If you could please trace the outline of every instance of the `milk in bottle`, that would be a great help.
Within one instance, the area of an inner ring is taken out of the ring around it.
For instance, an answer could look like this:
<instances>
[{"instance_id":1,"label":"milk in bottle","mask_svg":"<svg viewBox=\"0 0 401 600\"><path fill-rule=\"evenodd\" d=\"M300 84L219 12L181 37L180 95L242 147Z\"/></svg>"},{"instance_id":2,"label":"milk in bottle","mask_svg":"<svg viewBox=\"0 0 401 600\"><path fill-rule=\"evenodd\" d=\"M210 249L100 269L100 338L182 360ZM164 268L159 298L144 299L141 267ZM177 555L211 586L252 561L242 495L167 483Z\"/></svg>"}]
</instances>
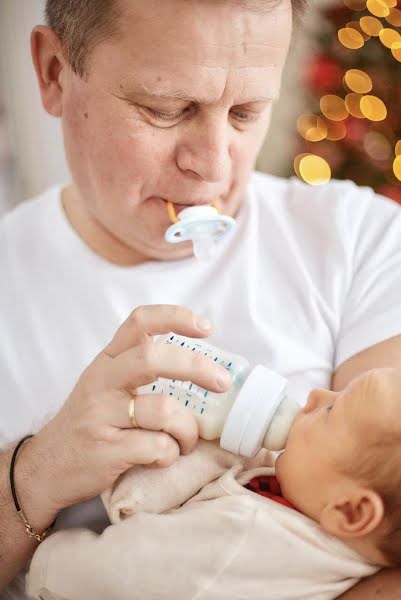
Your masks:
<instances>
[{"instance_id":1,"label":"milk in bottle","mask_svg":"<svg viewBox=\"0 0 401 600\"><path fill-rule=\"evenodd\" d=\"M171 396L192 411L198 423L200 437L207 440L220 439L221 447L234 453L246 456L254 456L262 447L272 450L280 450L284 448L290 429L300 409L299 405L286 395L286 380L278 374L261 365L252 368L249 362L243 357L217 348L202 340L189 338L172 333L155 338L155 342L178 346L188 351L201 353L228 370L232 379L232 386L225 393L215 393L204 389L189 381L183 381L160 378L151 384L138 388L137 394L155 393Z\"/></svg>"}]
</instances>

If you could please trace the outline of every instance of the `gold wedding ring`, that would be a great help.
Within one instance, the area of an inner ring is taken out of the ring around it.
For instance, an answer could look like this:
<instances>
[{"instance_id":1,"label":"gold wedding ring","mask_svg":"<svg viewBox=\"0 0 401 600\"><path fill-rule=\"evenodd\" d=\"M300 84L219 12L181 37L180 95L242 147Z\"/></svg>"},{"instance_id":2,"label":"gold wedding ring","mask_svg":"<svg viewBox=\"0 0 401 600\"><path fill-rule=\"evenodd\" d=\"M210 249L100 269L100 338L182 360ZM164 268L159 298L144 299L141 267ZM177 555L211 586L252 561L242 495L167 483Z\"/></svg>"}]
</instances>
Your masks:
<instances>
[{"instance_id":1,"label":"gold wedding ring","mask_svg":"<svg viewBox=\"0 0 401 600\"><path fill-rule=\"evenodd\" d=\"M138 425L135 418L135 399L136 398L132 397L129 402L128 411L130 420L133 428L138 428Z\"/></svg>"}]
</instances>

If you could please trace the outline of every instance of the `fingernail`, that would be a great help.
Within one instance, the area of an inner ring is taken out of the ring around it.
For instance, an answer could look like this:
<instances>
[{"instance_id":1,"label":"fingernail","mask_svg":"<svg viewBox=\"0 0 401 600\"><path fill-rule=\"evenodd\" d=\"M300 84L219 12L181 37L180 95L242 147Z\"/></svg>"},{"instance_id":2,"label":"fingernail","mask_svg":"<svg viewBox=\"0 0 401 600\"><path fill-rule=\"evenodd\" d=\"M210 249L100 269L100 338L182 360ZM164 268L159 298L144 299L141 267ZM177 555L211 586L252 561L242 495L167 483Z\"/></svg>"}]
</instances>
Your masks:
<instances>
[{"instance_id":1,"label":"fingernail","mask_svg":"<svg viewBox=\"0 0 401 600\"><path fill-rule=\"evenodd\" d=\"M199 330L204 331L209 331L212 329L212 325L210 321L210 320L205 317L201 316L197 316L199 317L196 317L196 325Z\"/></svg>"},{"instance_id":2,"label":"fingernail","mask_svg":"<svg viewBox=\"0 0 401 600\"><path fill-rule=\"evenodd\" d=\"M226 390L232 384L232 380L228 372L227 371L222 369L217 376L217 379L216 379L218 387L223 390Z\"/></svg>"}]
</instances>

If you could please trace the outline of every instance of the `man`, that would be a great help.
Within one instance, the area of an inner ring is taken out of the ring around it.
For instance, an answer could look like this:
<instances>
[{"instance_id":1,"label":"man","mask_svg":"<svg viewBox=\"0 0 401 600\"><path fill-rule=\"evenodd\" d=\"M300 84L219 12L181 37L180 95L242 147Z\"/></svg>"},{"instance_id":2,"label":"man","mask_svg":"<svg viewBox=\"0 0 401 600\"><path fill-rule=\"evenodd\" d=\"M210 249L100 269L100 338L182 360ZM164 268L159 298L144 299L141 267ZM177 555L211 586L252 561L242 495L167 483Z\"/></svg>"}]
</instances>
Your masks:
<instances>
[{"instance_id":1,"label":"man","mask_svg":"<svg viewBox=\"0 0 401 600\"><path fill-rule=\"evenodd\" d=\"M281 76L291 36L292 14L302 3L276 0L106 0L76 1L47 0L48 27L36 27L32 36L32 51L44 106L49 113L62 119L65 147L73 183L64 189L55 188L5 217L0 228L0 267L5 287L0 300L3 319L0 328L3 399L0 429L1 531L0 589L4 589L24 566L38 543L29 538L16 513L10 490L9 471L14 448L26 434L37 434L22 445L10 474L27 521L39 538L57 516L57 527L84 525L100 531L108 523L96 496L132 464L166 465L193 449L198 434L192 417L164 397L135 396L135 388L160 376L189 379L214 391L226 390L230 384L221 368L185 352L168 352L152 342L152 336L172 330L198 338L212 334L211 324L195 315L206 315L215 324L215 344L246 356L253 362L263 362L287 376L298 394L318 385L341 389L356 375L369 368L401 365L401 216L397 206L344 182L316 189L251 173L269 124L272 104L279 94ZM170 222L167 209L169 199L180 206L216 202L223 213L237 217L237 231L219 246L215 259L206 265L195 264L190 244L170 246L163 237ZM400 574L390 571L356 587L345 598L396 598L401 594ZM25 598L21 576L8 587L6 598Z\"/></svg>"}]
</instances>

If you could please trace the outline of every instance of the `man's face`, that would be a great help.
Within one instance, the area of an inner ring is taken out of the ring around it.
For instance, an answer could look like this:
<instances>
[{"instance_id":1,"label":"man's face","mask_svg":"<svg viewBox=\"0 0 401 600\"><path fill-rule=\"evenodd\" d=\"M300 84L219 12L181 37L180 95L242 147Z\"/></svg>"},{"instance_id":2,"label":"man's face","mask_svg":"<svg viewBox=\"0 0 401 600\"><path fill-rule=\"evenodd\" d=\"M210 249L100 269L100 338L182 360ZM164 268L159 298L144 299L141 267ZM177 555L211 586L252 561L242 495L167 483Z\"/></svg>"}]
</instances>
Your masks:
<instances>
[{"instance_id":1,"label":"man's face","mask_svg":"<svg viewBox=\"0 0 401 600\"><path fill-rule=\"evenodd\" d=\"M82 237L100 235L106 246L116 242L127 251L123 261L141 262L146 259L175 259L190 255L192 250L190 243L171 245L164 241L164 233L171 223L167 211L168 199L181 206L217 202L224 214L235 215L244 197L245 187L268 128L273 101L278 96L282 72L291 36L291 2L286 0L265 14L213 0L149 0L145 2L121 0L123 14L119 39L100 43L91 54L88 75L85 80L65 70L62 80L62 118L66 151L75 186L66 203L67 215L73 204L79 222L72 222Z\"/></svg>"}]
</instances>

